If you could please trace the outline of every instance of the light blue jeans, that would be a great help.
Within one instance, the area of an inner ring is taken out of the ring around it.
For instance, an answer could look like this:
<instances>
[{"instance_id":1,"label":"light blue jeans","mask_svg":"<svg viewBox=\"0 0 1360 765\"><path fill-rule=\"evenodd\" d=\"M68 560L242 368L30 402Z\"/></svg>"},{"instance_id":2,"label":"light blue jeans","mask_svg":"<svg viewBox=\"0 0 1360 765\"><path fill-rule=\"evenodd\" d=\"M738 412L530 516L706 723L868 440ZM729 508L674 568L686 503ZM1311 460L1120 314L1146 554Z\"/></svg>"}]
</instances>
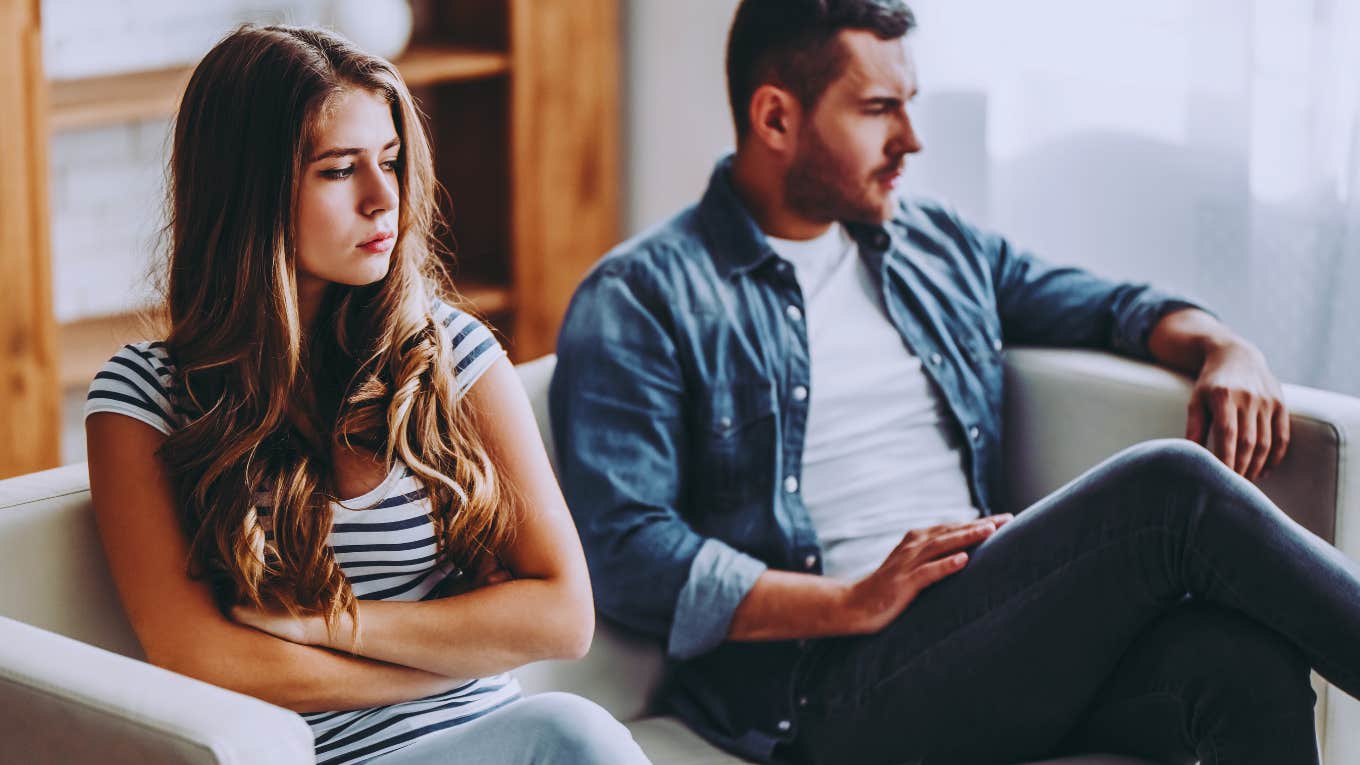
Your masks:
<instances>
[{"instance_id":1,"label":"light blue jeans","mask_svg":"<svg viewBox=\"0 0 1360 765\"><path fill-rule=\"evenodd\" d=\"M370 761L376 765L452 765L457 764L498 765L646 765L650 762L635 742L628 730L606 711L591 701L568 693L553 692L526 697L481 718L425 737L413 744Z\"/></svg>"}]
</instances>

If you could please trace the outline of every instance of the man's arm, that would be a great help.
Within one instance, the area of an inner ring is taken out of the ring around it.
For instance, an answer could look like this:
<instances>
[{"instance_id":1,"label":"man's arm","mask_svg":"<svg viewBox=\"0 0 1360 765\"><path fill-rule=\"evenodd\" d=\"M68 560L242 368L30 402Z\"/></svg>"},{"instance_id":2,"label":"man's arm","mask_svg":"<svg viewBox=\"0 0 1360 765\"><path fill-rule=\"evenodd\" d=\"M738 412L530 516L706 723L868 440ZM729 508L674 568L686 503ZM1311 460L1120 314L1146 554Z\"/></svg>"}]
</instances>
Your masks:
<instances>
[{"instance_id":1,"label":"man's arm","mask_svg":"<svg viewBox=\"0 0 1360 765\"><path fill-rule=\"evenodd\" d=\"M1156 361L1197 378L1187 417L1186 437L1211 447L1227 466L1252 480L1281 461L1289 443L1289 424L1280 386L1260 352L1196 304L1143 285L1108 281L1079 268L1054 266L1016 248L1001 236L980 230L950 214L947 219L988 264L1006 341L1038 345L1105 348L1132 357Z\"/></svg>"},{"instance_id":2,"label":"man's arm","mask_svg":"<svg viewBox=\"0 0 1360 765\"><path fill-rule=\"evenodd\" d=\"M877 569L856 583L805 573L770 570L761 575L734 613L727 639L737 641L759 641L801 639L876 633L892 622L927 587L963 569L970 558L966 550L986 540L1013 517L1009 514L990 516L967 523L949 524L909 532Z\"/></svg>"},{"instance_id":3,"label":"man's arm","mask_svg":"<svg viewBox=\"0 0 1360 765\"><path fill-rule=\"evenodd\" d=\"M684 659L709 651L725 638L733 611L767 565L721 541L697 534L679 512L690 445L687 424L686 390L664 290L658 289L644 263L606 261L583 281L570 305L558 340L558 356L549 397L560 482L584 545L599 612L627 626L666 641L668 654Z\"/></svg>"},{"instance_id":4,"label":"man's arm","mask_svg":"<svg viewBox=\"0 0 1360 765\"><path fill-rule=\"evenodd\" d=\"M1187 309L1166 314L1154 327L1147 342L1150 353L1160 363L1197 378L1188 409L1186 438L1211 447L1221 460L1239 474L1255 481L1264 470L1276 467L1286 454L1290 439L1289 418L1280 383L1271 372L1263 353L1215 318L1201 310Z\"/></svg>"}]
</instances>

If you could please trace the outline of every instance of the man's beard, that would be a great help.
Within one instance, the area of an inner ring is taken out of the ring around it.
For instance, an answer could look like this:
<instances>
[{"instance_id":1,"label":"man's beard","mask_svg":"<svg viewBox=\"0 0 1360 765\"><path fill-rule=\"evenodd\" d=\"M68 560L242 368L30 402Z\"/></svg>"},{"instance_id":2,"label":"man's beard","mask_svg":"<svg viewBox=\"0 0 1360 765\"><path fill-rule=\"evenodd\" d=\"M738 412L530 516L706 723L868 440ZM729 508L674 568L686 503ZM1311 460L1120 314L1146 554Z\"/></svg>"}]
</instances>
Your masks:
<instances>
[{"instance_id":1,"label":"man's beard","mask_svg":"<svg viewBox=\"0 0 1360 765\"><path fill-rule=\"evenodd\" d=\"M807 220L823 222L846 221L877 223L882 221L883 213L879 206L870 202L858 193L859 183L852 170L840 166L816 130L808 129L785 179L784 186L785 199L792 212Z\"/></svg>"}]
</instances>

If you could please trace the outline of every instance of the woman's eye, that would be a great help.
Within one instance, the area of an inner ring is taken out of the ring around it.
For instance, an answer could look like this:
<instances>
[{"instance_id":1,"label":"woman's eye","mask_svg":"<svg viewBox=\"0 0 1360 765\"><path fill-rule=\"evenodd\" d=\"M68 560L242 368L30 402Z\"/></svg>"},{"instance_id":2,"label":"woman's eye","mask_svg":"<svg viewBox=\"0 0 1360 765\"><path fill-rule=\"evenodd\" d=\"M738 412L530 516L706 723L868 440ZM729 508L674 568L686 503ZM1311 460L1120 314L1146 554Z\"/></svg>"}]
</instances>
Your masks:
<instances>
[{"instance_id":1,"label":"woman's eye","mask_svg":"<svg viewBox=\"0 0 1360 765\"><path fill-rule=\"evenodd\" d=\"M392 172L396 172L399 167L399 160L394 159L381 163L384 170Z\"/></svg>"},{"instance_id":2,"label":"woman's eye","mask_svg":"<svg viewBox=\"0 0 1360 765\"><path fill-rule=\"evenodd\" d=\"M351 165L346 167L321 171L321 175L329 179L341 179L349 177L354 172L354 166Z\"/></svg>"}]
</instances>

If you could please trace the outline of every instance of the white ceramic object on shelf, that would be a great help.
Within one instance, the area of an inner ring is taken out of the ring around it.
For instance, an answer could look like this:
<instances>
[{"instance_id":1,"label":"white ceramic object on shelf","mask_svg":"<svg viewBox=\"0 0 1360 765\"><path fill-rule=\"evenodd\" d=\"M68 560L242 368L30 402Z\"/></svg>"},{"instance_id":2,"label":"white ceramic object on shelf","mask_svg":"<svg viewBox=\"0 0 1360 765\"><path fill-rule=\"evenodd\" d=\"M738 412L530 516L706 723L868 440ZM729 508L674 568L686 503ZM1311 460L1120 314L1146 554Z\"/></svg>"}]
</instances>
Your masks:
<instances>
[{"instance_id":1,"label":"white ceramic object on shelf","mask_svg":"<svg viewBox=\"0 0 1360 765\"><path fill-rule=\"evenodd\" d=\"M405 50L411 36L413 21L411 6L408 0L331 0L328 21L331 28L368 52L389 59L394 59Z\"/></svg>"}]
</instances>

